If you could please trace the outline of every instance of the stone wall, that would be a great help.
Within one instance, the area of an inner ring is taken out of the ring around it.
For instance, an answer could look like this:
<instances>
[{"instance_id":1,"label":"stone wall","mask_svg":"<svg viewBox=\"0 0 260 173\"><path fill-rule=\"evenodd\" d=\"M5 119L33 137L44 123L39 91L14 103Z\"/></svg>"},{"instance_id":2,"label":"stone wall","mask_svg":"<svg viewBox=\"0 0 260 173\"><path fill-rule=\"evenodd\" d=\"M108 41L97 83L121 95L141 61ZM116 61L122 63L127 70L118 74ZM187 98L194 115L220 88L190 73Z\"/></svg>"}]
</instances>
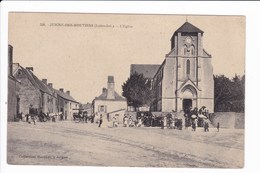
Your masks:
<instances>
[{"instance_id":1,"label":"stone wall","mask_svg":"<svg viewBox=\"0 0 260 173\"><path fill-rule=\"evenodd\" d=\"M8 121L14 121L17 116L17 102L16 85L16 81L15 81L9 77L8 80Z\"/></svg>"},{"instance_id":2,"label":"stone wall","mask_svg":"<svg viewBox=\"0 0 260 173\"><path fill-rule=\"evenodd\" d=\"M220 127L222 128L235 129L244 129L244 113L226 112L218 112L211 114L210 119L212 123L212 125L216 127L218 122L220 123Z\"/></svg>"},{"instance_id":3,"label":"stone wall","mask_svg":"<svg viewBox=\"0 0 260 173\"><path fill-rule=\"evenodd\" d=\"M20 78L21 80L21 86L20 84L18 88L20 100L20 112L24 112L22 113L25 114L29 113L29 108L31 104L33 108L39 108L43 105L41 104L42 100L42 96L40 91L35 88L27 78Z\"/></svg>"}]
</instances>

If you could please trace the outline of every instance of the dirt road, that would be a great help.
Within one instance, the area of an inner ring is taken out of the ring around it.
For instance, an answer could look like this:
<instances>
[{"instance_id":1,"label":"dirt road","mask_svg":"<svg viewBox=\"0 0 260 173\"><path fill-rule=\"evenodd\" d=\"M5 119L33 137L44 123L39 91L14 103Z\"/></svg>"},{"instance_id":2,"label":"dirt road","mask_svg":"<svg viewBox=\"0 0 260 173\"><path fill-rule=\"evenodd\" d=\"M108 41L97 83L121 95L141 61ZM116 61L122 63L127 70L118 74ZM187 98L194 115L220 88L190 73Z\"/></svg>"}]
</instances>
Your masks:
<instances>
[{"instance_id":1,"label":"dirt road","mask_svg":"<svg viewBox=\"0 0 260 173\"><path fill-rule=\"evenodd\" d=\"M203 129L197 129L196 133L188 129L179 130L171 129L149 128L145 127L139 128L126 128L122 127L114 128L110 128L106 127L98 128L96 124L77 123L68 121L68 122L45 123L29 124L24 122L14 123L8 123L8 142L7 149L8 155L7 160L9 164L44 165L71 165L94 166L117 166L140 167L204 167L208 168L212 167L225 168L239 168L243 167L244 157L244 130L230 129L222 129L218 133L216 129L210 129L210 132L203 132Z\"/></svg>"}]
</instances>

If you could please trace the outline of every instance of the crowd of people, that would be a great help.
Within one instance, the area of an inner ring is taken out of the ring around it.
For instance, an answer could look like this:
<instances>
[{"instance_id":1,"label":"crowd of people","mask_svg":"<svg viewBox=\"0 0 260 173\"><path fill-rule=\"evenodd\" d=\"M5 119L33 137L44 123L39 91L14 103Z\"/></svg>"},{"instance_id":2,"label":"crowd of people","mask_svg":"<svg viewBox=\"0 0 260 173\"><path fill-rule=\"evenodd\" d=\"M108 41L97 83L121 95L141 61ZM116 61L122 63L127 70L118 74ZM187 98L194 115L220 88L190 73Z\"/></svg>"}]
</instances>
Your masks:
<instances>
[{"instance_id":1,"label":"crowd of people","mask_svg":"<svg viewBox=\"0 0 260 173\"><path fill-rule=\"evenodd\" d=\"M187 127L191 126L193 131L196 131L196 127L203 127L205 132L207 132L209 131L209 127L210 121L209 122L210 115L208 111L205 106L202 106L199 110L196 106L193 110L191 107L187 109L184 111L185 123L185 128L189 128ZM217 129L219 132L219 124L218 122Z\"/></svg>"},{"instance_id":2,"label":"crowd of people","mask_svg":"<svg viewBox=\"0 0 260 173\"><path fill-rule=\"evenodd\" d=\"M135 116L131 115L124 114L122 126L125 127L160 127L163 129L165 128L182 130L183 126L183 119L184 121L184 126L186 130L190 126L194 132L197 127L203 127L205 132L208 132L210 124L209 118L210 114L204 105L200 109L196 108L189 108L184 111L184 118L179 118L174 112L163 115L155 115L151 112L137 112ZM35 109L31 107L29 110L29 114L23 115L23 113L19 114L22 120L23 116L29 124L33 123L35 126L37 121L43 122L48 121L56 122L56 120L64 120L64 117L62 113L57 113L45 114L39 109ZM101 127L103 123L105 114L88 114L88 112L79 110L78 113L73 113L73 119L74 121L96 123L98 124L98 127ZM112 127L119 127L119 122L118 117L114 116L110 117L109 113L107 113L107 121L112 121ZM217 123L217 131L219 132L220 125L221 124Z\"/></svg>"}]
</instances>

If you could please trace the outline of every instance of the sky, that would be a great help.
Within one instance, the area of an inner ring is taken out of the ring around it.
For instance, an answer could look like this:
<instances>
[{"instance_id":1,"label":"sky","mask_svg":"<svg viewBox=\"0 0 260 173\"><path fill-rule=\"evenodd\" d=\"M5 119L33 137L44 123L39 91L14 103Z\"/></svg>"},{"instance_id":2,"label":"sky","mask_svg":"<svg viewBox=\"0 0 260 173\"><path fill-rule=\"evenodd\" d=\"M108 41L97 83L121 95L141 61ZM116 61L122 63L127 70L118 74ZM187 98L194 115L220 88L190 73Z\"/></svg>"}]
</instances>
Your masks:
<instances>
[{"instance_id":1,"label":"sky","mask_svg":"<svg viewBox=\"0 0 260 173\"><path fill-rule=\"evenodd\" d=\"M35 75L40 79L46 78L56 89L63 88L70 91L72 96L78 101L82 103L91 102L95 97L100 95L103 87L107 87L107 77L113 74L115 81L115 89L118 93L122 94L122 84L126 81L130 74L130 64L160 64L164 61L165 56L170 50L170 39L172 35L186 20L197 27L204 31L203 40L204 49L212 56L213 74L218 75L223 74L228 77L232 77L236 74L241 75L245 74L245 16L218 16L166 15L146 15L100 14L52 13L9 13L9 18L8 41L13 47L13 61L25 67L33 67Z\"/></svg>"}]
</instances>

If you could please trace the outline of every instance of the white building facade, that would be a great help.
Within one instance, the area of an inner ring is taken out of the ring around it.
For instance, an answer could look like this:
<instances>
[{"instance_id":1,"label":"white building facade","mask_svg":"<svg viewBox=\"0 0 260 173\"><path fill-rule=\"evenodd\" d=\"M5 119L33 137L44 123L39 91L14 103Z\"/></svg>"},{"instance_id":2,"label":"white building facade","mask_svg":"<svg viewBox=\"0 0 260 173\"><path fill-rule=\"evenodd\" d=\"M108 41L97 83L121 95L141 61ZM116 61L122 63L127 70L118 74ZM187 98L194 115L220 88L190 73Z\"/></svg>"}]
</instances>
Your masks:
<instances>
[{"instance_id":1,"label":"white building facade","mask_svg":"<svg viewBox=\"0 0 260 173\"><path fill-rule=\"evenodd\" d=\"M104 119L107 119L108 121L112 120L112 116L113 118L115 115L119 122L122 122L123 117L127 108L127 103L126 99L118 94L114 89L114 85L115 85L113 76L108 76L107 88L103 88L102 93L100 96L96 97L93 101L93 110L96 116L98 117L101 115L103 115Z\"/></svg>"}]
</instances>

